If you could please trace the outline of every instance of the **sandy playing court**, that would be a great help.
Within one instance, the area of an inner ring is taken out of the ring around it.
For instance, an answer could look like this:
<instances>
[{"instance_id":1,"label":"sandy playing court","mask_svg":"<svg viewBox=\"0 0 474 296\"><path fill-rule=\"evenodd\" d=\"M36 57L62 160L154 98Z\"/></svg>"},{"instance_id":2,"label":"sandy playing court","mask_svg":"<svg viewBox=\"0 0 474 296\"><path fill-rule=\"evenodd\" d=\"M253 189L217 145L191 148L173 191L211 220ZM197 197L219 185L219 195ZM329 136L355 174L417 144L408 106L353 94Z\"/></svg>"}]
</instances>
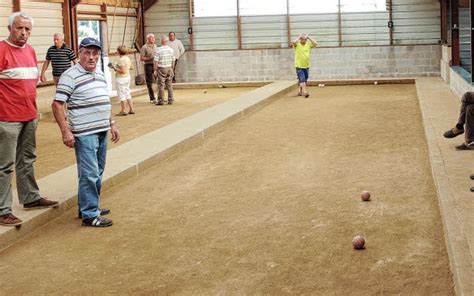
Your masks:
<instances>
[{"instance_id":1,"label":"sandy playing court","mask_svg":"<svg viewBox=\"0 0 474 296\"><path fill-rule=\"evenodd\" d=\"M453 286L418 103L414 85L379 85L312 88L310 99L289 95L244 118L227 126L199 147L179 155L104 193L102 205L112 209L113 227L105 229L81 228L75 209L0 254L0 272L1 292L7 294L210 294L241 294L392 295L454 295ZM367 248L362 251L352 250L351 237L358 233L367 238ZM372 191L372 202L363 202L357 197L361 190Z\"/></svg>"},{"instance_id":2,"label":"sandy playing court","mask_svg":"<svg viewBox=\"0 0 474 296\"><path fill-rule=\"evenodd\" d=\"M175 90L175 95L176 99L173 106L156 106L149 103L148 95L144 95L133 98L136 114L122 117L115 117L121 133L121 141L117 144L109 144L109 149L126 142L185 117L204 109L222 102L245 92L255 89L254 87L236 87L220 89L218 88L202 89L181 89ZM61 134L56 123L49 120L44 120L39 123L37 135L37 159L35 172L38 179L75 163L74 151L68 148L62 143ZM119 103L116 99L113 104L113 114L118 113L120 109Z\"/></svg>"}]
</instances>

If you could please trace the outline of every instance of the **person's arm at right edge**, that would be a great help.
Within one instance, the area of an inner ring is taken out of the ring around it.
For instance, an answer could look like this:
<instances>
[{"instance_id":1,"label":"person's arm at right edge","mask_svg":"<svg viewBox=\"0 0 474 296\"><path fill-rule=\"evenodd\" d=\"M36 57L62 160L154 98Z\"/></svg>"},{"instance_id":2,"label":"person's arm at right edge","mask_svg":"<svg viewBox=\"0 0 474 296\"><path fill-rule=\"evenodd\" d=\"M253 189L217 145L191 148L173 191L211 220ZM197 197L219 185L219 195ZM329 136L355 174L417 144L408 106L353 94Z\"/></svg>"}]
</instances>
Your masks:
<instances>
[{"instance_id":1,"label":"person's arm at right edge","mask_svg":"<svg viewBox=\"0 0 474 296\"><path fill-rule=\"evenodd\" d=\"M68 126L64 110L64 102L60 101L54 100L52 104L52 110L56 121L60 129L62 136L63 144L70 148L74 148L75 140L73 135Z\"/></svg>"},{"instance_id":2,"label":"person's arm at right edge","mask_svg":"<svg viewBox=\"0 0 474 296\"><path fill-rule=\"evenodd\" d=\"M185 50L184 46L180 40L179 46L178 46L180 54L179 56L181 57L185 52Z\"/></svg>"},{"instance_id":3,"label":"person's arm at right edge","mask_svg":"<svg viewBox=\"0 0 474 296\"><path fill-rule=\"evenodd\" d=\"M40 79L41 82L45 82L47 80L45 74L46 70L47 70L50 63L50 61L49 60L45 60L45 62L43 64L41 72Z\"/></svg>"},{"instance_id":4,"label":"person's arm at right edge","mask_svg":"<svg viewBox=\"0 0 474 296\"><path fill-rule=\"evenodd\" d=\"M120 139L120 134L116 124L116 121L111 118L109 120L111 131L111 140L115 143L117 143Z\"/></svg>"}]
</instances>

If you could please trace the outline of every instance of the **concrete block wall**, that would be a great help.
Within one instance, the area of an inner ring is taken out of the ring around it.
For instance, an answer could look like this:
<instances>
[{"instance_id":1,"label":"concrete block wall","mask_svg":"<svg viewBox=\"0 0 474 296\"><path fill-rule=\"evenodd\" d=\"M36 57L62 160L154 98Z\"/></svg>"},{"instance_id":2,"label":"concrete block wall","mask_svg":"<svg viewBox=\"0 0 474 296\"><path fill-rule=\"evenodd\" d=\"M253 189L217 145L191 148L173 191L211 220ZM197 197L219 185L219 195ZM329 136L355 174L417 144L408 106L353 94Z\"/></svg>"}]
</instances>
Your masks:
<instances>
[{"instance_id":1,"label":"concrete block wall","mask_svg":"<svg viewBox=\"0 0 474 296\"><path fill-rule=\"evenodd\" d=\"M327 79L355 79L389 77L440 76L441 45L412 45L410 46L385 46L363 47L317 48L312 51L310 76L310 80ZM260 49L256 50L216 51L189 51L180 60L177 67L177 78L179 82L241 81L266 81L296 79L292 49Z\"/></svg>"},{"instance_id":2,"label":"concrete block wall","mask_svg":"<svg viewBox=\"0 0 474 296\"><path fill-rule=\"evenodd\" d=\"M474 91L474 89L472 85L468 82L457 72L451 68L450 69L450 87L452 91L456 96L460 98L465 92L470 91Z\"/></svg>"},{"instance_id":3,"label":"concrete block wall","mask_svg":"<svg viewBox=\"0 0 474 296\"><path fill-rule=\"evenodd\" d=\"M451 46L447 45L442 45L442 57L440 61L440 65L441 75L442 79L449 85L452 92L459 98L467 91L474 91L473 85L465 79L461 73L464 72L464 76L468 77L470 75L463 68L457 67L451 68L450 64L452 57L452 50Z\"/></svg>"}]
</instances>

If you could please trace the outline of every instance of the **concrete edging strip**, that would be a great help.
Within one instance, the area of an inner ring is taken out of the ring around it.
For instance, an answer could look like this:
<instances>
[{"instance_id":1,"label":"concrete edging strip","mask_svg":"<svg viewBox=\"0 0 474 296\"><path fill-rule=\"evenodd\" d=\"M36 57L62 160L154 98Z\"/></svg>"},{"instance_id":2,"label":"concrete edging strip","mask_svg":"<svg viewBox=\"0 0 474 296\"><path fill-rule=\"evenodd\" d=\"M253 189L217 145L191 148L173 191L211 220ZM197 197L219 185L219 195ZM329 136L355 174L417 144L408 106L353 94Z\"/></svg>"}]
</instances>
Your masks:
<instances>
[{"instance_id":1,"label":"concrete edging strip","mask_svg":"<svg viewBox=\"0 0 474 296\"><path fill-rule=\"evenodd\" d=\"M276 99L281 95L297 88L297 83L293 81L277 81L238 96L220 104L204 110L116 147L108 151L106 169L103 180L103 189L105 190L131 177L139 174L148 168L176 154L201 144L203 140L227 124L247 114L255 111ZM24 211L18 203L16 190L14 191L13 212L24 221L21 227L0 227L0 250L4 249L33 231L47 224L77 204L77 169L75 164L38 180L42 195L59 201L59 207L55 209L49 209L30 211Z\"/></svg>"},{"instance_id":2,"label":"concrete edging strip","mask_svg":"<svg viewBox=\"0 0 474 296\"><path fill-rule=\"evenodd\" d=\"M428 100L422 87L417 81L416 86L417 94L422 115L424 128L427 141L433 178L436 186L437 197L443 224L445 240L448 253L451 271L453 274L456 295L472 295L474 288L472 264L472 259L470 256L468 239L463 232L460 216L455 209L455 200L446 168L441 150L437 142L437 135L432 120L432 116L428 105Z\"/></svg>"}]
</instances>

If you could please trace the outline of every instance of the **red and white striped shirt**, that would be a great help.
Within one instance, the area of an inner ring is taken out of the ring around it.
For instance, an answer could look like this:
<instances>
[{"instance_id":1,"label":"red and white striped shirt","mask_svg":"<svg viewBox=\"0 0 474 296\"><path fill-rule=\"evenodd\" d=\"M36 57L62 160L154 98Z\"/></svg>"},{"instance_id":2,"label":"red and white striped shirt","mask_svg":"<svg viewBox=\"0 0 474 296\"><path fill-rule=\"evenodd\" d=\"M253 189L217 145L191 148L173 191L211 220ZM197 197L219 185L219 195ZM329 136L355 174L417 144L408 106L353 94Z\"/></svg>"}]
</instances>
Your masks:
<instances>
[{"instance_id":1,"label":"red and white striped shirt","mask_svg":"<svg viewBox=\"0 0 474 296\"><path fill-rule=\"evenodd\" d=\"M38 79L38 72L36 55L34 50L28 43L22 47L16 46L5 40L0 42L0 121L15 122L24 122L33 120L37 117L36 94L36 87Z\"/></svg>"}]
</instances>

